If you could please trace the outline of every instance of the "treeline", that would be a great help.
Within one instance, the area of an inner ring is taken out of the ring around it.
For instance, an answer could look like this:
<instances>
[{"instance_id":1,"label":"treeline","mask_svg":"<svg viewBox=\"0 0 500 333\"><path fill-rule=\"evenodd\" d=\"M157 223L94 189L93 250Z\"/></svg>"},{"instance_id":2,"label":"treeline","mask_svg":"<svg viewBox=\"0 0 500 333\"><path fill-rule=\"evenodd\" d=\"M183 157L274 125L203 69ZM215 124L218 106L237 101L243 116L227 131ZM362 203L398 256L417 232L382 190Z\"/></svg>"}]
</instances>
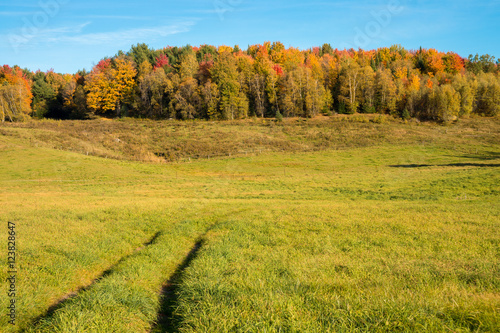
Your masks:
<instances>
[{"instance_id":1,"label":"treeline","mask_svg":"<svg viewBox=\"0 0 500 333\"><path fill-rule=\"evenodd\" d=\"M334 49L328 44L307 50L286 47L280 42L251 45L245 52L236 46L169 47L156 51L143 44L138 44L126 53L121 51L113 57L103 59L89 72L82 70L75 74L59 74L52 71L35 73L15 67L3 66L0 70L0 109L2 121L22 120L30 117L68 119L84 119L96 116L115 117L143 117L155 119L239 119L249 117L313 117L319 114L346 113L378 113L389 114L407 119L413 117L425 120L448 121L472 114L487 116L499 115L500 106L500 62L490 55L474 56L465 59L452 52L444 53L431 49L407 50L399 46L368 51Z\"/></svg>"}]
</instances>

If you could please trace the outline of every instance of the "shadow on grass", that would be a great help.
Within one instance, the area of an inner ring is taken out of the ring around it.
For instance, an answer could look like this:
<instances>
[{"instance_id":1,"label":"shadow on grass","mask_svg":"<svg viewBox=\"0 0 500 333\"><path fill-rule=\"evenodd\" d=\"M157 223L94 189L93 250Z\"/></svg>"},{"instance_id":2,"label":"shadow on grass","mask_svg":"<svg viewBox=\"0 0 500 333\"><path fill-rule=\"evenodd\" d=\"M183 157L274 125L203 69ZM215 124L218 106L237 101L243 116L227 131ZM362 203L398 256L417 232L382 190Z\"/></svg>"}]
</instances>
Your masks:
<instances>
[{"instance_id":1,"label":"shadow on grass","mask_svg":"<svg viewBox=\"0 0 500 333\"><path fill-rule=\"evenodd\" d=\"M47 310L45 314L38 317L34 319L31 326L37 326L43 321L52 317L56 311L62 308L71 300L77 297L79 294L88 290L97 283L101 280L112 274L118 265L143 250L147 247L153 245L156 241L163 233L159 231L153 235L153 237L146 242L140 247L134 250L134 252L121 258L113 265L104 271L96 278L89 284L81 287L77 290L66 295L50 306ZM20 331L23 332L27 332L27 328Z\"/></svg>"},{"instance_id":2,"label":"shadow on grass","mask_svg":"<svg viewBox=\"0 0 500 333\"><path fill-rule=\"evenodd\" d=\"M162 289L162 292L160 309L157 315L156 323L150 332L155 333L165 333L178 332L180 321L181 323L182 318L174 312L177 307L179 301L178 292L178 286L182 284L185 270L189 267L192 261L197 257L198 253L202 246L204 241L203 239L199 239L175 271L164 285Z\"/></svg>"},{"instance_id":3,"label":"shadow on grass","mask_svg":"<svg viewBox=\"0 0 500 333\"><path fill-rule=\"evenodd\" d=\"M500 167L500 164L493 164L473 163L452 163L448 164L433 165L429 164L418 164L396 165L389 165L389 167L396 168L414 168L433 167L484 167L488 167L492 168L496 167Z\"/></svg>"}]
</instances>

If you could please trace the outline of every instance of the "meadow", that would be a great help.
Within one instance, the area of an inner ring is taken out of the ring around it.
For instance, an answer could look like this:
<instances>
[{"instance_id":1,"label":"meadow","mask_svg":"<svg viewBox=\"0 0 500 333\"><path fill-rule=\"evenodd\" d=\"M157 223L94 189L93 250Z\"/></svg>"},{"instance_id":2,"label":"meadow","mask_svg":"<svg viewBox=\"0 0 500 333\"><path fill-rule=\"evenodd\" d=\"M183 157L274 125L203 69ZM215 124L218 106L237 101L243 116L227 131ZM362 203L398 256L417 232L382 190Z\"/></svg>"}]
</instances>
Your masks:
<instances>
[{"instance_id":1,"label":"meadow","mask_svg":"<svg viewBox=\"0 0 500 333\"><path fill-rule=\"evenodd\" d=\"M293 119L281 123L258 119L236 122L188 122L140 120L44 121L0 125L0 212L2 248L0 259L7 262L7 221L16 223L18 264L15 326L9 324L7 315L8 297L0 297L0 332L395 332L427 331L436 332L498 332L500 328L500 118L472 118L445 126L428 123L407 123L380 116L352 116L305 120ZM5 295L8 289L6 265L0 274L0 292Z\"/></svg>"}]
</instances>

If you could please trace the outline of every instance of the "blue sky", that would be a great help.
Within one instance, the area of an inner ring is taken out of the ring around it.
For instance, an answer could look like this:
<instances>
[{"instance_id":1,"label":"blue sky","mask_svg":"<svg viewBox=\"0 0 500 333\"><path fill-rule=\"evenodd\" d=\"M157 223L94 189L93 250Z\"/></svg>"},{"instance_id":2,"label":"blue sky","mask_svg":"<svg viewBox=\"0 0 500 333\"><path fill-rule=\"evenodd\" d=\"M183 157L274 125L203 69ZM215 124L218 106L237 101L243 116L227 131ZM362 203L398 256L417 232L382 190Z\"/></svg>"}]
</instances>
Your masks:
<instances>
[{"instance_id":1,"label":"blue sky","mask_svg":"<svg viewBox=\"0 0 500 333\"><path fill-rule=\"evenodd\" d=\"M399 44L409 49L426 48L436 48L441 51L454 51L465 57L472 53L487 54L500 58L500 0L482 1L445 0L441 1L415 0L332 1L254 0L210 0L152 1L122 0L118 1L100 0L30 0L18 1L8 0L0 5L0 64L16 65L33 70L45 71L51 68L60 73L73 73L82 68L89 70L104 56L112 56L120 50L128 51L132 44L145 43L153 48L202 44L239 46L244 49L249 45L271 41L280 41L287 45L304 49L328 43L340 49L351 47L369 49Z\"/></svg>"}]
</instances>

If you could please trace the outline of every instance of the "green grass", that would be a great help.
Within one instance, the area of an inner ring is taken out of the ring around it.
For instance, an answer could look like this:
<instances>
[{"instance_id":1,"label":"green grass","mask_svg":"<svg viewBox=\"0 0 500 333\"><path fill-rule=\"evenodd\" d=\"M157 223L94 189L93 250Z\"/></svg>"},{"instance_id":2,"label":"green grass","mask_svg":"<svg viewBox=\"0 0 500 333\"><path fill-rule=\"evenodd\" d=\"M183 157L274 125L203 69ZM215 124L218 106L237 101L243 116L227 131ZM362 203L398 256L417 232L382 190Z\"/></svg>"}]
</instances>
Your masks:
<instances>
[{"instance_id":1,"label":"green grass","mask_svg":"<svg viewBox=\"0 0 500 333\"><path fill-rule=\"evenodd\" d=\"M61 127L61 138L80 138L92 122L45 122L0 127L0 212L2 239L6 239L8 221L17 222L19 264L16 327L9 326L5 315L0 316L0 332L306 332L391 331L494 332L500 330L500 149L498 138L499 120L472 120L449 127L393 123L377 124L331 120L291 123L282 126L263 124L222 123L221 131L235 131L235 136L222 138L237 147L242 136L280 138L287 149L258 151L257 145L247 144L254 152L230 157L161 164L128 161L126 149L113 148L116 159L74 153L71 144L61 150L50 148L55 138L40 139L40 133ZM155 131L169 132L177 127L189 133L194 125L198 136L209 135L217 124L205 123L149 122L108 122L104 125L111 133L146 124L130 136L144 137L145 152L149 152L150 139L144 133ZM224 155L221 141L214 136L209 151L216 155ZM7 273L5 268L0 275L0 291L5 294ZM180 144L191 140L189 135L172 140ZM78 145L99 146L99 142L87 140ZM8 298L1 297L0 308L6 309ZM264 138L259 145L272 147ZM363 138L365 128L372 132ZM0 256L5 263L6 250Z\"/></svg>"}]
</instances>

